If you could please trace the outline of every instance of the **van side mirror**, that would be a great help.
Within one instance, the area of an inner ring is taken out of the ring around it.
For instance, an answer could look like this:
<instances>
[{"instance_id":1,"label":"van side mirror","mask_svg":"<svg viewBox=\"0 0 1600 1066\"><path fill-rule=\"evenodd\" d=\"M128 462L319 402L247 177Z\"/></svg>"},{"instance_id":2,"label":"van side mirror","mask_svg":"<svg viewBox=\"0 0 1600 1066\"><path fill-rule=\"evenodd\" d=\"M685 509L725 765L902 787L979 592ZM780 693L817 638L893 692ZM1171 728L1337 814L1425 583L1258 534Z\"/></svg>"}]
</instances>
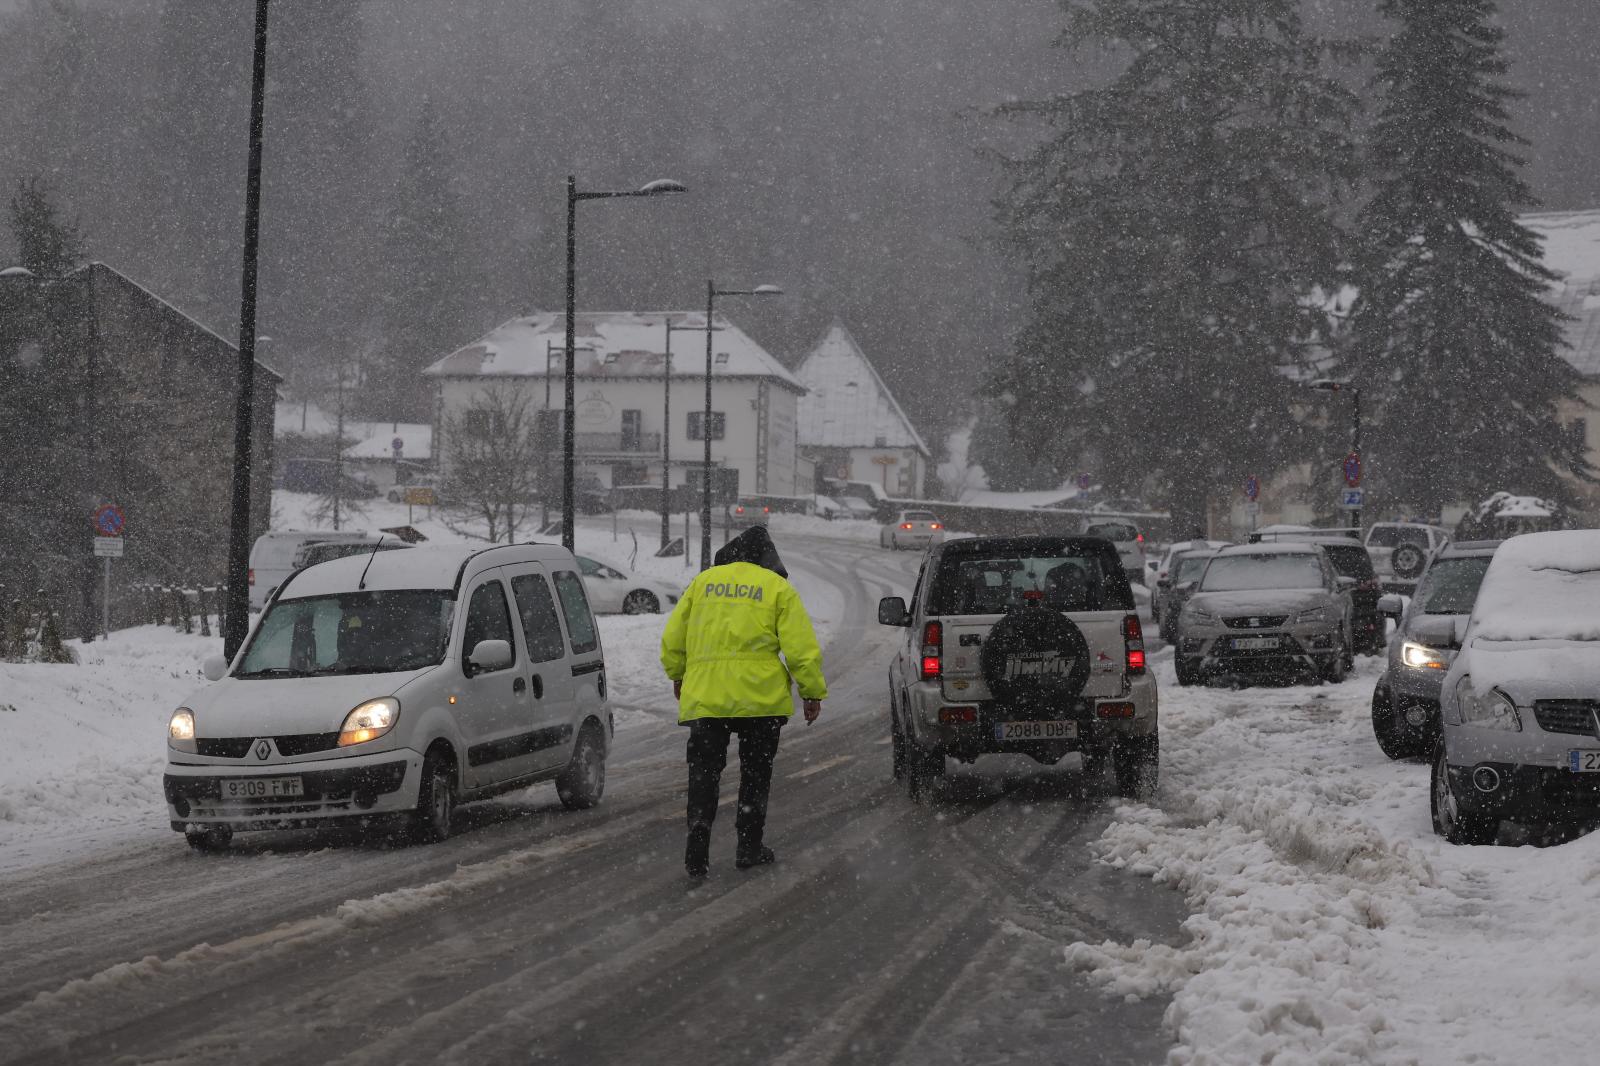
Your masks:
<instances>
[{"instance_id":1,"label":"van side mirror","mask_svg":"<svg viewBox=\"0 0 1600 1066\"><path fill-rule=\"evenodd\" d=\"M487 639L479 642L473 649L468 658L473 673L494 671L511 666L515 662L510 642L499 639Z\"/></svg>"},{"instance_id":2,"label":"van side mirror","mask_svg":"<svg viewBox=\"0 0 1600 1066\"><path fill-rule=\"evenodd\" d=\"M905 600L901 597L886 597L880 600L878 608L878 623L888 626L904 627L909 625L911 621Z\"/></svg>"},{"instance_id":3,"label":"van side mirror","mask_svg":"<svg viewBox=\"0 0 1600 1066\"><path fill-rule=\"evenodd\" d=\"M217 682L227 675L229 664L228 660L221 655L215 654L208 657L202 662L201 669L203 675L208 682Z\"/></svg>"},{"instance_id":4,"label":"van side mirror","mask_svg":"<svg viewBox=\"0 0 1600 1066\"><path fill-rule=\"evenodd\" d=\"M1401 596L1395 593L1386 593L1379 598L1377 608L1380 615L1398 620L1404 611L1404 603Z\"/></svg>"}]
</instances>

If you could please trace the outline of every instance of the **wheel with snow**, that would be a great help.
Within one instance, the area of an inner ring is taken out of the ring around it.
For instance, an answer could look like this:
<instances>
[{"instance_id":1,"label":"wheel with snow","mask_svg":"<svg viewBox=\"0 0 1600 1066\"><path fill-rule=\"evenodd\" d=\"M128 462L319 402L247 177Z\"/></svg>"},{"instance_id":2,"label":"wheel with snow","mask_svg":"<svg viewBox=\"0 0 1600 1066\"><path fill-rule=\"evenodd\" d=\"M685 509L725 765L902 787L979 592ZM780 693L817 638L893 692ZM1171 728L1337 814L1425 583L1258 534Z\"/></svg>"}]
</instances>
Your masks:
<instances>
[{"instance_id":1,"label":"wheel with snow","mask_svg":"<svg viewBox=\"0 0 1600 1066\"><path fill-rule=\"evenodd\" d=\"M591 721L582 727L567 767L556 777L557 797L568 810L588 809L598 805L603 795L606 781L606 756L604 736L600 727Z\"/></svg>"},{"instance_id":2,"label":"wheel with snow","mask_svg":"<svg viewBox=\"0 0 1600 1066\"><path fill-rule=\"evenodd\" d=\"M631 615L659 613L660 609L659 599L652 593L643 589L630 591L625 598L622 605L623 613Z\"/></svg>"},{"instance_id":3,"label":"wheel with snow","mask_svg":"<svg viewBox=\"0 0 1600 1066\"><path fill-rule=\"evenodd\" d=\"M1200 680L1200 659L1193 657L1175 656L1174 663L1176 678L1180 686L1192 686Z\"/></svg>"},{"instance_id":4,"label":"wheel with snow","mask_svg":"<svg viewBox=\"0 0 1600 1066\"><path fill-rule=\"evenodd\" d=\"M894 709L894 702L891 694L891 753L892 777L896 782L904 780L906 773L907 751L905 737L900 726L898 716Z\"/></svg>"},{"instance_id":5,"label":"wheel with snow","mask_svg":"<svg viewBox=\"0 0 1600 1066\"><path fill-rule=\"evenodd\" d=\"M1457 845L1486 845L1495 843L1500 820L1481 810L1474 810L1461 804L1449 778L1445 747L1442 741L1436 745L1430 786L1433 828L1436 834Z\"/></svg>"},{"instance_id":6,"label":"wheel with snow","mask_svg":"<svg viewBox=\"0 0 1600 1066\"><path fill-rule=\"evenodd\" d=\"M1403 543L1395 548L1391 557L1391 567L1396 577L1408 580L1416 579L1424 568L1426 561L1426 554L1421 546L1410 543Z\"/></svg>"},{"instance_id":7,"label":"wheel with snow","mask_svg":"<svg viewBox=\"0 0 1600 1066\"><path fill-rule=\"evenodd\" d=\"M1110 744L1102 741L1087 745L1081 751L1083 774L1086 789L1092 793L1103 791L1107 769L1112 757Z\"/></svg>"},{"instance_id":8,"label":"wheel with snow","mask_svg":"<svg viewBox=\"0 0 1600 1066\"><path fill-rule=\"evenodd\" d=\"M451 821L456 803L455 772L453 761L442 748L434 748L427 753L423 763L417 805L411 814L409 824L409 835L415 843L436 843L447 839L452 831Z\"/></svg>"},{"instance_id":9,"label":"wheel with snow","mask_svg":"<svg viewBox=\"0 0 1600 1066\"><path fill-rule=\"evenodd\" d=\"M1334 652L1320 667L1321 679L1328 684L1339 684L1345 680L1350 666L1350 660L1349 653L1341 636Z\"/></svg>"},{"instance_id":10,"label":"wheel with snow","mask_svg":"<svg viewBox=\"0 0 1600 1066\"><path fill-rule=\"evenodd\" d=\"M1144 800L1154 794L1159 780L1159 735L1154 733L1147 736L1119 736L1111 749L1118 794L1124 797Z\"/></svg>"},{"instance_id":11,"label":"wheel with snow","mask_svg":"<svg viewBox=\"0 0 1600 1066\"><path fill-rule=\"evenodd\" d=\"M1030 604L1010 612L996 624L982 646L979 658L980 673L994 698L1009 713L1042 716L1060 712L1081 694L1090 674L1089 647L1080 629L1060 612L1037 604Z\"/></svg>"},{"instance_id":12,"label":"wheel with snow","mask_svg":"<svg viewBox=\"0 0 1600 1066\"><path fill-rule=\"evenodd\" d=\"M1374 689L1371 707L1371 716L1374 735L1380 748L1387 757L1393 760L1411 758L1424 753L1422 738L1405 723L1394 698L1387 688L1380 685Z\"/></svg>"},{"instance_id":13,"label":"wheel with snow","mask_svg":"<svg viewBox=\"0 0 1600 1066\"><path fill-rule=\"evenodd\" d=\"M190 829L185 832L185 840L191 848L202 853L213 853L228 850L234 831L226 825L217 825Z\"/></svg>"},{"instance_id":14,"label":"wheel with snow","mask_svg":"<svg viewBox=\"0 0 1600 1066\"><path fill-rule=\"evenodd\" d=\"M922 801L929 799L938 784L945 776L945 755L942 749L924 749L913 738L907 737L905 742L906 748L905 778L909 795L913 800Z\"/></svg>"}]
</instances>

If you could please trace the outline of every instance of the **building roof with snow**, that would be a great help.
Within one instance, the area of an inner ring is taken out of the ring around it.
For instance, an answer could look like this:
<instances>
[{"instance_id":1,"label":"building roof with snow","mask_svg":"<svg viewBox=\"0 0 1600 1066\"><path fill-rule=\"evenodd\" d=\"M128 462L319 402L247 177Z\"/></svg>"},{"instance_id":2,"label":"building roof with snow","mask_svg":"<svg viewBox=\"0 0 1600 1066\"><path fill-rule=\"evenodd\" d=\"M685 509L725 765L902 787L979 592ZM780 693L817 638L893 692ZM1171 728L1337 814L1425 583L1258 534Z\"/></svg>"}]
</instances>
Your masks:
<instances>
[{"instance_id":1,"label":"building roof with snow","mask_svg":"<svg viewBox=\"0 0 1600 1066\"><path fill-rule=\"evenodd\" d=\"M1562 353L1579 373L1588 378L1600 378L1600 211L1539 213L1524 216L1519 220L1544 239L1544 264L1560 276L1551 293L1551 301L1571 319L1564 326L1567 349Z\"/></svg>"},{"instance_id":2,"label":"building roof with snow","mask_svg":"<svg viewBox=\"0 0 1600 1066\"><path fill-rule=\"evenodd\" d=\"M662 377L665 369L666 323L675 326L673 378L704 378L704 338L681 329L704 330L705 313L664 311L578 312L575 324L577 377L588 380ZM564 371L565 313L538 312L509 320L477 340L430 365L423 373L438 378L563 376ZM757 342L719 312L714 319L713 378L765 379L797 393L804 392L802 384Z\"/></svg>"},{"instance_id":3,"label":"building roof with snow","mask_svg":"<svg viewBox=\"0 0 1600 1066\"><path fill-rule=\"evenodd\" d=\"M795 374L808 392L798 403L798 438L801 446L826 447L875 447L914 448L925 457L931 452L849 331L837 320L801 363Z\"/></svg>"}]
</instances>

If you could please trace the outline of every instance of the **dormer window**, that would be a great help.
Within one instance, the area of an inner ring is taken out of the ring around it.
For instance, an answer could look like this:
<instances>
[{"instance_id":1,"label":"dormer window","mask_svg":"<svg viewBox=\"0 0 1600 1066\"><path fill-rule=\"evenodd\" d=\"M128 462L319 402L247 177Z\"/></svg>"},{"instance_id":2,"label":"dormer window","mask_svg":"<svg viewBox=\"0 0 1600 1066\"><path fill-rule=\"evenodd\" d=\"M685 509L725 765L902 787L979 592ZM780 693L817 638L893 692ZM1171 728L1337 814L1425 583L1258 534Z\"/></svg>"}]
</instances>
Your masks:
<instances>
[{"instance_id":1,"label":"dormer window","mask_svg":"<svg viewBox=\"0 0 1600 1066\"><path fill-rule=\"evenodd\" d=\"M730 358L729 352L718 352L715 356L715 364L719 366L724 366L728 365Z\"/></svg>"}]
</instances>

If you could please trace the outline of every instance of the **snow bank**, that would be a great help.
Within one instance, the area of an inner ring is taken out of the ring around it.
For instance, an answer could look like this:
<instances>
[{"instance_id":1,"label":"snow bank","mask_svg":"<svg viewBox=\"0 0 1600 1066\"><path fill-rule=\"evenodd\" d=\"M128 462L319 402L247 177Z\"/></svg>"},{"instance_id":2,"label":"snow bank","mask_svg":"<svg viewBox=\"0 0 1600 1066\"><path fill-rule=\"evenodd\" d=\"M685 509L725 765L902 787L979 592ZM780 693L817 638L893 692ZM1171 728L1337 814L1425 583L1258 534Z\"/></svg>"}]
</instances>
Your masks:
<instances>
[{"instance_id":1,"label":"snow bank","mask_svg":"<svg viewBox=\"0 0 1600 1066\"><path fill-rule=\"evenodd\" d=\"M1166 1018L1177 1039L1170 1063L1588 1063L1594 1056L1584 1037L1600 979L1592 958L1600 924L1600 835L1558 847L1454 848L1433 836L1429 819L1427 765L1387 761L1372 739L1368 706L1379 663L1365 660L1356 678L1339 686L1231 691L1177 688L1166 652L1159 663L1163 692L1163 781L1156 806L1123 806L1096 846L1102 860L1181 889L1195 911L1179 946L1075 943L1065 948L1065 960L1123 996L1174 995Z\"/></svg>"}]
</instances>

